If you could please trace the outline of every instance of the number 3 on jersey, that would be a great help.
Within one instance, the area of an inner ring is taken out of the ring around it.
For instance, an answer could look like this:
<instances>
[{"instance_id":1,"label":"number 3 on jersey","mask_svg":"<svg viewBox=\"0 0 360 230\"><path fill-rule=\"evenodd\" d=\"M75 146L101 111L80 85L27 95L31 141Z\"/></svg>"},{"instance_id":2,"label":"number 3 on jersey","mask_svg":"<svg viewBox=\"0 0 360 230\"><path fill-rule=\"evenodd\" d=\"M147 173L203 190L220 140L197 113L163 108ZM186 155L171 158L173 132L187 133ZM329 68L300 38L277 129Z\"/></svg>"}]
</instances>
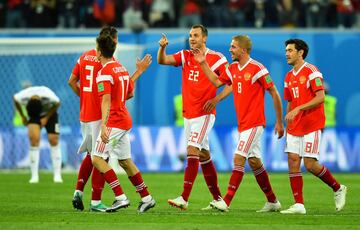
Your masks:
<instances>
[{"instance_id":1,"label":"number 3 on jersey","mask_svg":"<svg viewBox=\"0 0 360 230\"><path fill-rule=\"evenodd\" d=\"M194 70L190 70L189 77L188 75L188 80L198 82L199 71Z\"/></svg>"},{"instance_id":2,"label":"number 3 on jersey","mask_svg":"<svg viewBox=\"0 0 360 230\"><path fill-rule=\"evenodd\" d=\"M86 75L86 80L89 80L89 86L84 86L83 89L84 92L92 92L93 78L94 78L93 73L94 75L94 66L88 65L87 66L86 64L85 69L91 72L90 73L89 75Z\"/></svg>"}]
</instances>

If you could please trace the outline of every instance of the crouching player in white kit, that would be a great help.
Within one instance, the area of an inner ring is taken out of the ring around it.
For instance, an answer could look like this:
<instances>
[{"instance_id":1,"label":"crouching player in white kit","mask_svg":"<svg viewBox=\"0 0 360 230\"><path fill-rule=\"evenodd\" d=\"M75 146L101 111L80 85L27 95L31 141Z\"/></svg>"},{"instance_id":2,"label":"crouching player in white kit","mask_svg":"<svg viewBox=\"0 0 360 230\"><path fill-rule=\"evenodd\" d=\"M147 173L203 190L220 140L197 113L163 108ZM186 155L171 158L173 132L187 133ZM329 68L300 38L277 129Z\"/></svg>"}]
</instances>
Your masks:
<instances>
[{"instance_id":1,"label":"crouching player in white kit","mask_svg":"<svg viewBox=\"0 0 360 230\"><path fill-rule=\"evenodd\" d=\"M62 164L59 142L59 128L58 115L57 111L60 105L60 101L53 91L51 91L48 87L42 86L34 86L22 90L14 95L14 101L16 108L23 120L23 124L28 126L28 132L30 144L30 151L29 149L30 160L31 178L29 183L39 183L39 175L38 173L40 157L40 148L39 148L41 133L41 128L45 127L47 132L50 145L51 156L54 173L53 179L55 183L62 183L61 170L61 162ZM27 120L22 110L22 106L26 106L26 109L29 116L29 120Z\"/></svg>"},{"instance_id":2,"label":"crouching player in white kit","mask_svg":"<svg viewBox=\"0 0 360 230\"><path fill-rule=\"evenodd\" d=\"M97 77L98 93L102 98L101 107L102 115L101 132L96 142L94 154L92 161L94 166L104 175L105 180L111 187L115 195L115 200L111 208L113 210L129 206L130 202L124 193L114 171L104 159L108 158L110 154L117 158L120 166L124 169L132 183L141 197L141 201L138 207L138 212L142 213L155 206L155 201L148 191L140 172L134 163L131 158L129 133L132 126L132 122L131 117L126 107L125 100L133 96L134 84L133 79L130 79L128 72L119 62L113 60L113 56L116 46L116 44L112 38L106 35L102 36L97 37L97 57L100 61L103 67L99 72ZM151 64L151 56L147 54L141 62L144 67L142 72L138 72L139 76Z\"/></svg>"}]
</instances>

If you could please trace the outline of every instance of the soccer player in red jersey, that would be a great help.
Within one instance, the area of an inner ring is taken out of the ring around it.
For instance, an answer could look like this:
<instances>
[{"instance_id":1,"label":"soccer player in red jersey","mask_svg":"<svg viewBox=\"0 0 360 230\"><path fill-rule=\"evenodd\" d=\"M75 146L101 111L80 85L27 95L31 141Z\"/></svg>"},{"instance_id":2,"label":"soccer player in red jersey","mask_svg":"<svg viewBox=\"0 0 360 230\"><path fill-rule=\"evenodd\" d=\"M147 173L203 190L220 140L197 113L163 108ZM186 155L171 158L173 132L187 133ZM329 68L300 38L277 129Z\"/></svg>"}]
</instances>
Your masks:
<instances>
[{"instance_id":1,"label":"soccer player in red jersey","mask_svg":"<svg viewBox=\"0 0 360 230\"><path fill-rule=\"evenodd\" d=\"M131 182L136 188L141 197L141 201L137 209L139 213L144 212L155 206L155 201L148 191L141 174L137 167L131 159L130 140L129 135L132 125L132 119L126 107L125 101L133 96L134 92L134 81L147 69L151 62L151 56L146 54L142 61L137 60L137 70L131 79L125 67L121 65L118 61L113 60L113 56L116 46L116 44L112 37L107 35L100 35L97 39L97 57L100 61L103 67L99 72L96 81L98 88L98 93L101 98L101 130L96 142L92 160L93 164L104 176L105 180L111 187L115 195L115 200L112 206L111 210L115 210L129 206L130 202L122 190L117 177L114 171L105 160L111 155L118 159L119 164L126 172Z\"/></svg>"},{"instance_id":2,"label":"soccer player in red jersey","mask_svg":"<svg viewBox=\"0 0 360 230\"><path fill-rule=\"evenodd\" d=\"M101 195L105 181L100 172L95 168L93 169L91 158L91 154L94 148L95 142L100 131L101 121L101 112L100 99L98 95L96 80L97 73L103 67L96 56L96 50L92 49L81 55L74 67L68 82L74 93L80 97L80 120L83 139L81 146L79 148L78 153L88 152L87 153L80 166L77 183L72 202L74 209L83 210L84 206L82 201L84 188L86 183L92 172L92 199L90 205L90 211L96 211L105 212L108 208L103 204L101 202ZM109 34L117 43L117 30L113 27L103 27L99 34L100 35Z\"/></svg>"},{"instance_id":3,"label":"soccer player in red jersey","mask_svg":"<svg viewBox=\"0 0 360 230\"><path fill-rule=\"evenodd\" d=\"M329 170L318 162L319 158L319 149L322 130L325 124L324 105L324 82L322 73L312 64L305 62L309 49L307 44L303 40L297 39L290 39L285 42L286 48L286 58L289 65L293 66L292 70L288 72L285 78L284 91L284 98L288 101L285 118L287 125L286 145L285 152L288 153L288 162L290 183L295 202L289 209L281 211L281 213L288 214L305 214L306 210L304 204L302 189L303 189L303 181L301 171L301 160L304 159L304 164L307 170L316 176L333 189L336 211L342 210L345 204L347 187L338 183Z\"/></svg>"},{"instance_id":4,"label":"soccer player in red jersey","mask_svg":"<svg viewBox=\"0 0 360 230\"><path fill-rule=\"evenodd\" d=\"M206 61L215 73L219 75L225 71L226 59L221 53L211 50L206 47L206 42L208 35L207 29L202 25L193 25L189 34L189 40L190 50L183 50L171 55L167 55L165 50L168 43L167 37L163 34L159 42L159 46L157 59L159 64L178 66L182 66L182 86L183 108L184 123L187 142L187 166L185 169L183 193L175 199L169 199L168 203L173 206L183 210L187 210L189 197L198 172L199 165L200 163L205 180L214 200L217 200L221 195L219 188L216 170L210 155L208 136L215 122L215 106L219 100L219 95L226 93L230 93L230 89L222 91L217 97L216 93L216 89L209 81L204 74L199 65L195 60L191 50L198 48L202 50L206 56ZM211 209L209 205L206 209Z\"/></svg>"},{"instance_id":5,"label":"soccer player in red jersey","mask_svg":"<svg viewBox=\"0 0 360 230\"><path fill-rule=\"evenodd\" d=\"M279 211L281 206L272 189L267 172L261 160L261 137L266 123L264 109L264 97L266 89L273 99L276 115L275 132L280 139L284 133L282 121L282 105L280 96L265 66L250 57L252 43L249 36L239 35L232 38L229 52L230 51L233 62L219 78L211 69L205 59L204 53L197 48L194 52L195 58L208 78L213 83L215 87L219 87L225 84L232 86L238 123L239 140L234 155L234 168L229 183L227 193L223 199L221 198L210 203L211 206L221 211L228 211L228 208L242 180L244 173L245 163L247 159L260 187L266 196L267 200L263 208L257 212L264 212Z\"/></svg>"}]
</instances>

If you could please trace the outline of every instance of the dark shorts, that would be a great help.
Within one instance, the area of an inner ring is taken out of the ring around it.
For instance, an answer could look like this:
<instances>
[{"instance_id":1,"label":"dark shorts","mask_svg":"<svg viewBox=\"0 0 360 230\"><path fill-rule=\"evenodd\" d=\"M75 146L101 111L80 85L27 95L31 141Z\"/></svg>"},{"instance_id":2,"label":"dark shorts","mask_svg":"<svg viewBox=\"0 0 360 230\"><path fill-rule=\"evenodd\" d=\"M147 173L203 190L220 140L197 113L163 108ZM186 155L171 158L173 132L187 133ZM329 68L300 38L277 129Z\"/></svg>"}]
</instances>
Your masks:
<instances>
[{"instance_id":1,"label":"dark shorts","mask_svg":"<svg viewBox=\"0 0 360 230\"><path fill-rule=\"evenodd\" d=\"M56 112L49 118L48 122L45 126L46 130L48 134L59 134L59 130L58 113ZM30 117L28 123L37 124L41 125L40 119L42 118L40 117Z\"/></svg>"}]
</instances>

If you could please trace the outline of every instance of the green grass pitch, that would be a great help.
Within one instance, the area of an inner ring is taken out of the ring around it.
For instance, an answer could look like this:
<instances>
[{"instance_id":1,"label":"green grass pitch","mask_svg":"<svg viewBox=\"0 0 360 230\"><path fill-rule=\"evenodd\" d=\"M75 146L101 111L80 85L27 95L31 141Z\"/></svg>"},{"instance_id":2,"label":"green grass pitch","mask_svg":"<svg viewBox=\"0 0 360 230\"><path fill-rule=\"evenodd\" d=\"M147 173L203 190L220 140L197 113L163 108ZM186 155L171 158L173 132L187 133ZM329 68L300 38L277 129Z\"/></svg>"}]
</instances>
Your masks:
<instances>
[{"instance_id":1,"label":"green grass pitch","mask_svg":"<svg viewBox=\"0 0 360 230\"><path fill-rule=\"evenodd\" d=\"M211 198L201 173L197 177L189 202L189 208L186 212L170 207L167 203L167 199L177 197L181 193L183 177L182 173L164 174L143 174L144 179L157 203L155 208L143 214L137 214L136 209L140 198L125 175L119 175L119 180L132 205L115 213L96 213L88 211L91 194L89 183L86 187L84 199L85 210L81 212L73 209L71 204L76 178L76 173L63 175L64 183L60 184L52 183L52 174L41 172L39 184L28 184L29 174L15 171L0 171L0 229L88 229L127 229L164 229L168 230L181 229L317 229L360 229L360 174L334 174L339 181L348 186L347 202L344 210L338 213L335 212L332 190L319 180L308 173L304 173L304 196L307 215L283 215L279 213L269 213L261 214L254 212L264 206L265 198L258 186L251 172L247 172L227 214L215 210L205 211L199 210L208 204ZM271 172L270 177L275 192L283 207L286 208L293 204L293 200L287 173L277 174ZM222 193L225 193L230 173L219 173L219 183ZM106 184L103 195L103 202L108 205L112 203L114 195Z\"/></svg>"}]
</instances>

